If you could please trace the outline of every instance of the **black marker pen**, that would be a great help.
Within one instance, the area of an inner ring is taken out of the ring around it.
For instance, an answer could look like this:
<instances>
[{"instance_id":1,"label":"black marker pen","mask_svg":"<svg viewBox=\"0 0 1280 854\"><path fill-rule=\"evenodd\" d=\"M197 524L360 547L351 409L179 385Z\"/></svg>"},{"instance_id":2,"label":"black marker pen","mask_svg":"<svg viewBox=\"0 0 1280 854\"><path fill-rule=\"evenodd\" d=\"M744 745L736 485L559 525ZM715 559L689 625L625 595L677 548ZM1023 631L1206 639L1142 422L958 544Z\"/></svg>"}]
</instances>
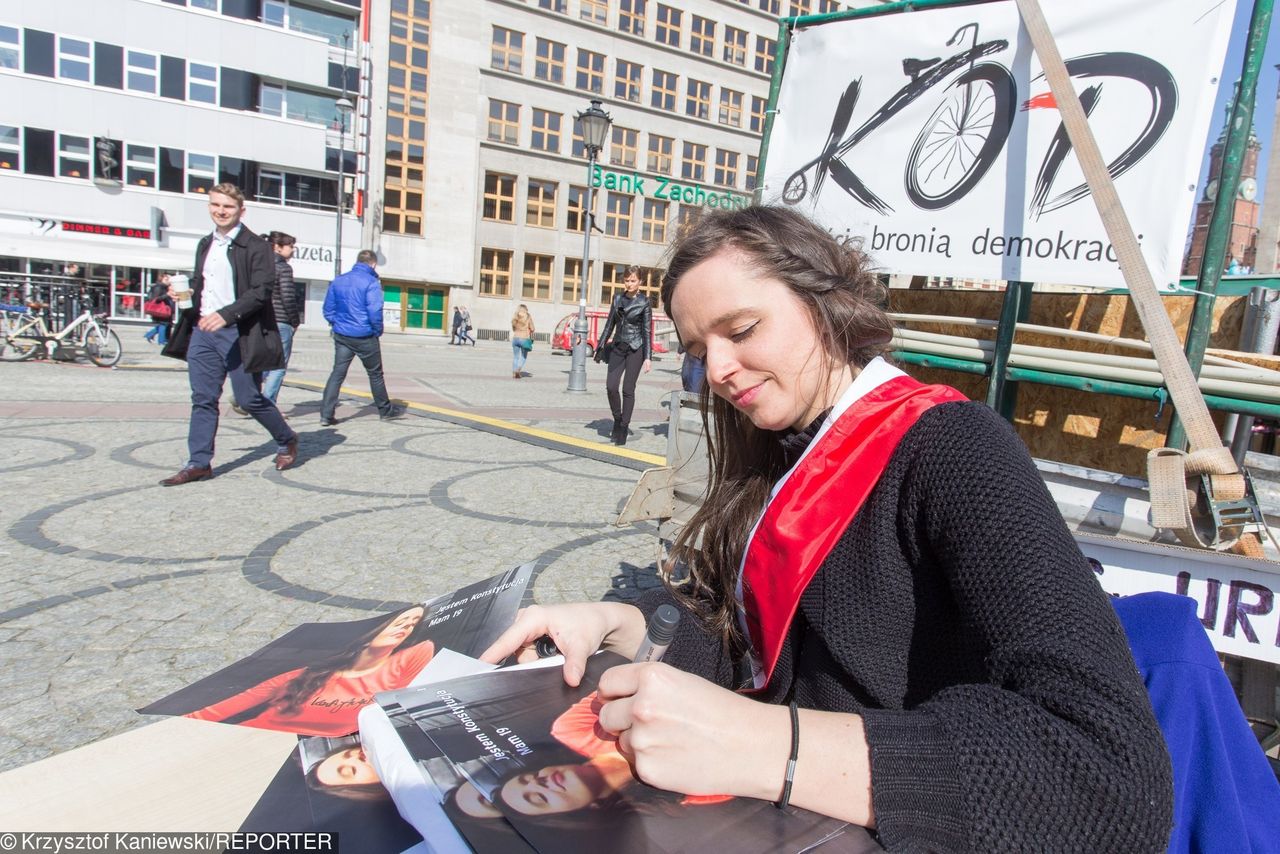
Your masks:
<instances>
[{"instance_id":1,"label":"black marker pen","mask_svg":"<svg viewBox=\"0 0 1280 854\"><path fill-rule=\"evenodd\" d=\"M657 609L649 620L646 634L637 651L634 662L656 662L661 660L672 640L680 618L677 608L669 604L664 604Z\"/></svg>"}]
</instances>

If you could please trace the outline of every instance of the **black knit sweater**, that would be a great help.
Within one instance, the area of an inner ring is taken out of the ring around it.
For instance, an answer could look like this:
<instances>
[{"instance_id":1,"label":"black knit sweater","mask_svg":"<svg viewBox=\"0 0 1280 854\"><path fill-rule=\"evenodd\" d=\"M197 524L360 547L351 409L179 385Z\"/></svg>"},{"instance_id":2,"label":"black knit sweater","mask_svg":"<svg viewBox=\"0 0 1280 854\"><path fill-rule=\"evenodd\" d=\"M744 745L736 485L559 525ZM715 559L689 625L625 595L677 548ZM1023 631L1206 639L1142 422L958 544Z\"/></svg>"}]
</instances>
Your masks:
<instances>
[{"instance_id":1,"label":"black knit sweater","mask_svg":"<svg viewBox=\"0 0 1280 854\"><path fill-rule=\"evenodd\" d=\"M948 403L930 409L906 434L867 501L810 582L763 700L784 703L792 692L800 707L861 714L870 748L873 801L880 844L893 851L1163 851L1172 823L1172 780L1168 755L1119 622L1058 512L1023 445L1006 423L980 403ZM685 619L664 661L730 688L734 670L719 641L692 619ZM638 603L647 616L670 595L658 589Z\"/></svg>"}]
</instances>

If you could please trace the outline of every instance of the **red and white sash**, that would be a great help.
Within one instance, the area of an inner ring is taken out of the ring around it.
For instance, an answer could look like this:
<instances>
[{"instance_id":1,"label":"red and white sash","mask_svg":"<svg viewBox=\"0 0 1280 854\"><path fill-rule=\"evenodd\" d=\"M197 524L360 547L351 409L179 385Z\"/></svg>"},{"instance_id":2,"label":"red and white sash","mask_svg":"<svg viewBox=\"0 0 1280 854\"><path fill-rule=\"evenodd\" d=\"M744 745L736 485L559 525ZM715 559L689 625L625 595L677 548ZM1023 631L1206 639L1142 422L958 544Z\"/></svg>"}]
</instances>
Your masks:
<instances>
[{"instance_id":1,"label":"red and white sash","mask_svg":"<svg viewBox=\"0 0 1280 854\"><path fill-rule=\"evenodd\" d=\"M959 392L947 386L923 384L895 370L896 376L871 389L839 413L839 406L803 456L775 491L752 533L743 560L738 586L739 620L750 643L749 659L754 691L765 687L771 677L803 592L874 487L901 439L924 412L938 404L967 399Z\"/></svg>"}]
</instances>

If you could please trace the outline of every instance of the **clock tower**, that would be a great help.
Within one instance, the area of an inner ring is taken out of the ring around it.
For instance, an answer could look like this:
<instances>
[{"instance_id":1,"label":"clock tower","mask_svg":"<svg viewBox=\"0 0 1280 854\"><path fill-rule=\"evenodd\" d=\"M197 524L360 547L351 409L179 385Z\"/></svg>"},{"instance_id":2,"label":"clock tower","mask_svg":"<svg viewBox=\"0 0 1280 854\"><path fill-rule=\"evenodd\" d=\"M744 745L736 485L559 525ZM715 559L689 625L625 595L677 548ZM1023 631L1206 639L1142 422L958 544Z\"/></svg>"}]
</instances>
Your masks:
<instances>
[{"instance_id":1,"label":"clock tower","mask_svg":"<svg viewBox=\"0 0 1280 854\"><path fill-rule=\"evenodd\" d=\"M1259 190L1256 179L1258 162L1261 146L1252 127L1244 154L1240 181L1236 187L1231 188L1233 205L1224 269L1229 269L1234 265L1242 271L1252 271L1255 265ZM1225 144L1226 131L1234 103L1229 99L1226 108L1226 117L1221 134L1210 150L1210 166L1208 178L1202 198L1196 204L1194 222L1189 248L1182 269L1183 275L1196 275L1199 271L1215 200L1222 190L1219 185Z\"/></svg>"}]
</instances>

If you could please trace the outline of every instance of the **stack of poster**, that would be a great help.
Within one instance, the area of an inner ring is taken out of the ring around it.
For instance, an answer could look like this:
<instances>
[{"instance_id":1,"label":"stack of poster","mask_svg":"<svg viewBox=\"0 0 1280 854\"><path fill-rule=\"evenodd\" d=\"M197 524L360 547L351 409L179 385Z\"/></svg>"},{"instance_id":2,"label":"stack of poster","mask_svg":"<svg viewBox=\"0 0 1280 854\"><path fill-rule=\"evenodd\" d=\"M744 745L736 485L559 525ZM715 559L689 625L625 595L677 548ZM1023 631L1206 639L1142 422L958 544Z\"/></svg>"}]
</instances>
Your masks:
<instances>
[{"instance_id":1,"label":"stack of poster","mask_svg":"<svg viewBox=\"0 0 1280 854\"><path fill-rule=\"evenodd\" d=\"M601 673L625 660L609 652L591 657L585 675L577 689L565 684L562 666L504 669L378 694L378 705L361 716L362 731L371 715L386 714L401 742L393 747L374 745L378 761L399 753L430 781L445 816L476 852L607 850L613 852L735 851L740 854L809 851L821 845L823 851L868 852L881 850L862 828L792 807L782 810L767 802L722 796L687 796L654 788L640 781L617 747L616 740L599 726L596 688ZM421 793L403 795L392 785L392 793L406 816Z\"/></svg>"},{"instance_id":2,"label":"stack of poster","mask_svg":"<svg viewBox=\"0 0 1280 854\"><path fill-rule=\"evenodd\" d=\"M143 714L173 715L299 734L299 742L239 830L269 832L335 830L348 850L375 853L405 851L423 842L417 831L402 819L367 755L358 735L357 715L378 693L413 686L434 657L449 651L476 657L509 627L523 601L534 564L530 563L431 600L360 621L304 624L226 668L139 710Z\"/></svg>"}]
</instances>

